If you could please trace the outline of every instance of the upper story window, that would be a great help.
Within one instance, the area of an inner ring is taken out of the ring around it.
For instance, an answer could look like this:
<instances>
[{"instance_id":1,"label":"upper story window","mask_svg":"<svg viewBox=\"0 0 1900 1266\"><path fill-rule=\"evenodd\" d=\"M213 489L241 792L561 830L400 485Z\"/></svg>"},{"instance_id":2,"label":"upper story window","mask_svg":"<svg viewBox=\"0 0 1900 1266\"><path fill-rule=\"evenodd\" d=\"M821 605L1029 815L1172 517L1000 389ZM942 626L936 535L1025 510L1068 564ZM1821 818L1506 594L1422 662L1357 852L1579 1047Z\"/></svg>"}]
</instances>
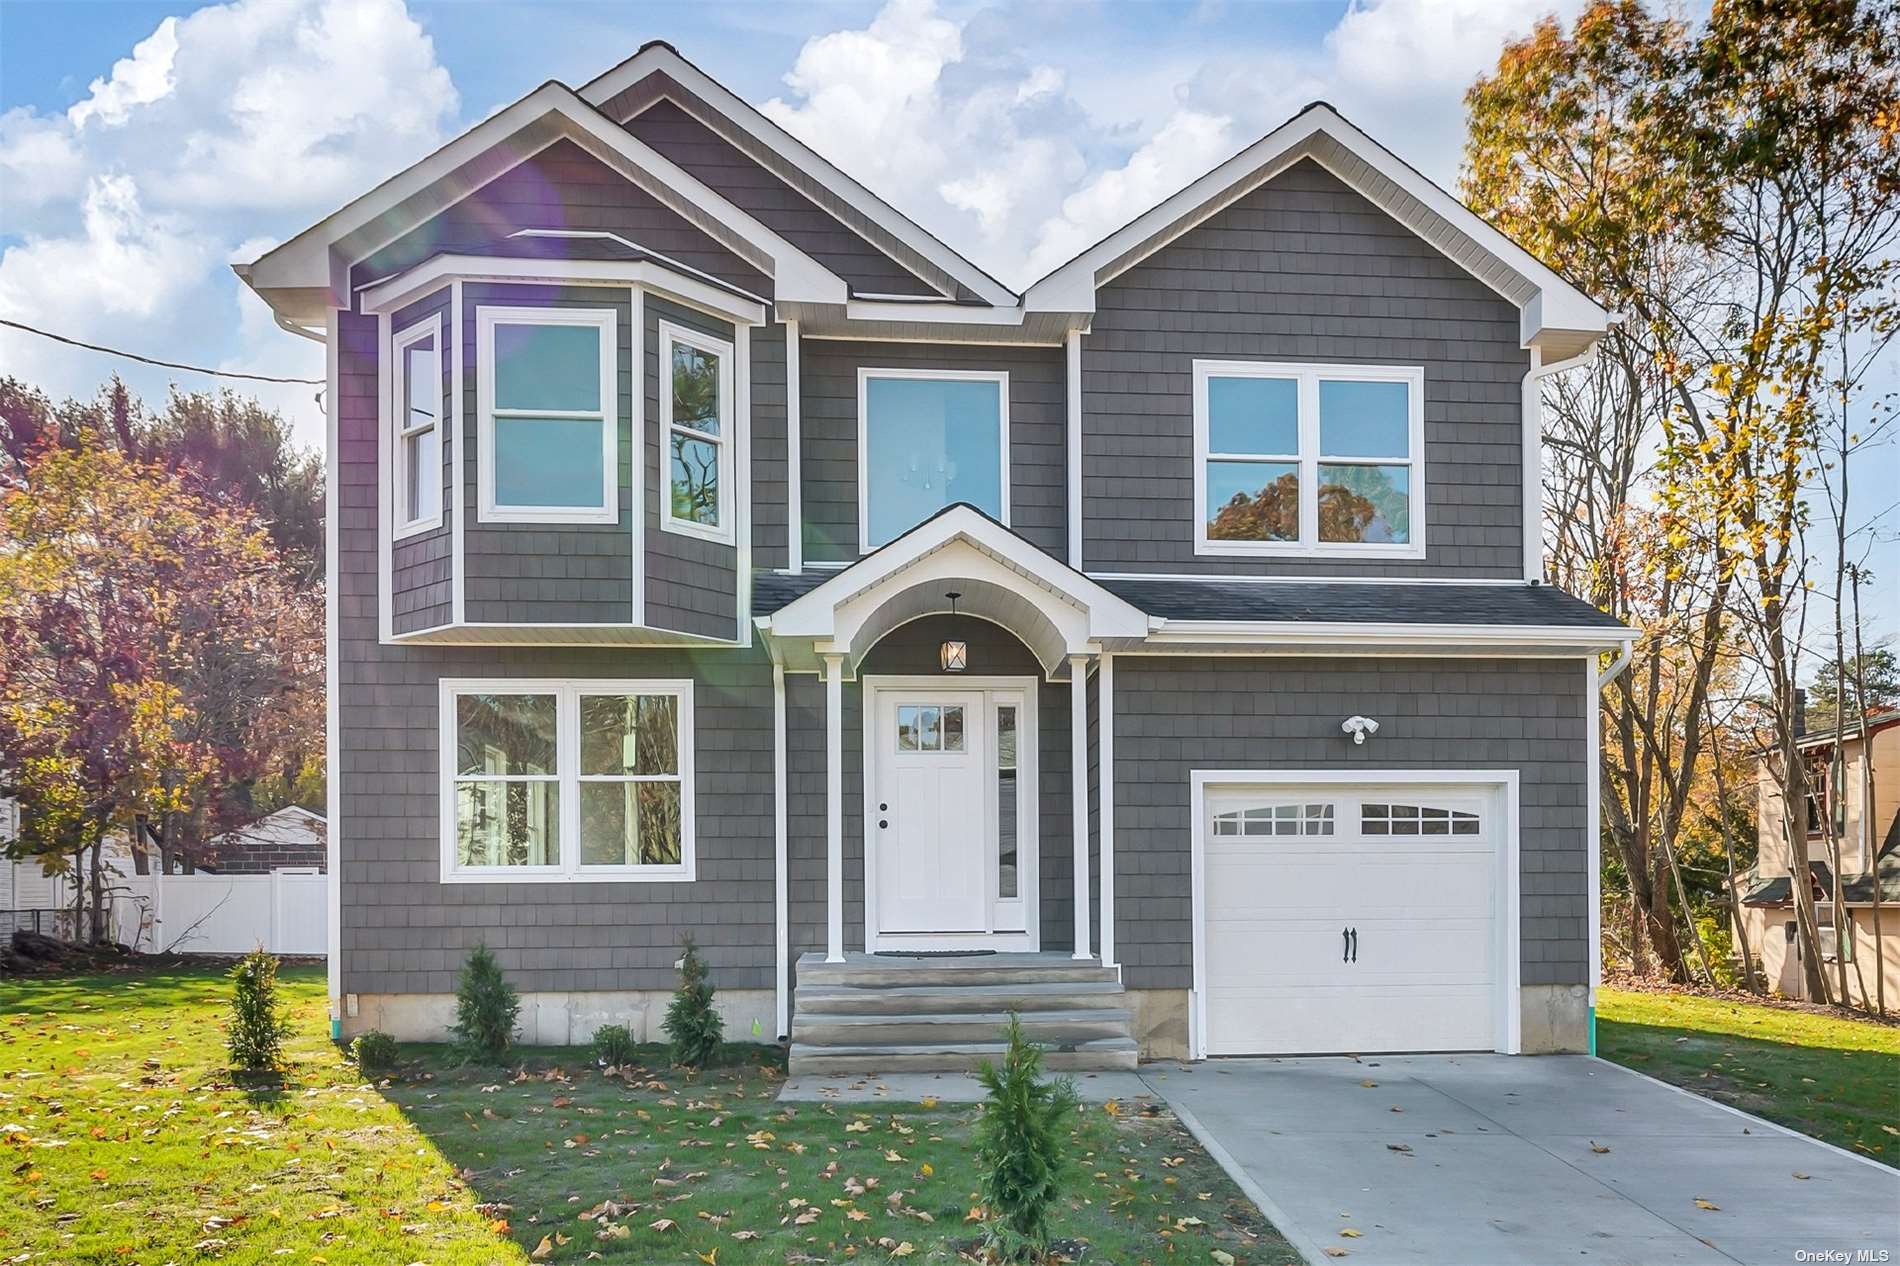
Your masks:
<instances>
[{"instance_id":1,"label":"upper story window","mask_svg":"<svg viewBox=\"0 0 1900 1266\"><path fill-rule=\"evenodd\" d=\"M691 681L445 681L442 685L443 825L442 877L447 881L690 880L694 873L692 785L693 687Z\"/></svg>"},{"instance_id":2,"label":"upper story window","mask_svg":"<svg viewBox=\"0 0 1900 1266\"><path fill-rule=\"evenodd\" d=\"M393 340L391 389L394 429L392 484L395 490L394 531L399 536L439 526L442 520L442 494L443 482L441 413L444 396L442 373L442 323L439 315L397 333Z\"/></svg>"},{"instance_id":3,"label":"upper story window","mask_svg":"<svg viewBox=\"0 0 1900 1266\"><path fill-rule=\"evenodd\" d=\"M859 372L859 424L860 548L863 553L880 547L947 506L964 501L1004 522L1008 520L1007 373L983 371L937 371L863 368Z\"/></svg>"},{"instance_id":4,"label":"upper story window","mask_svg":"<svg viewBox=\"0 0 1900 1266\"><path fill-rule=\"evenodd\" d=\"M669 483L660 521L664 529L731 543L734 539L732 424L733 400L733 345L664 320L659 323L659 340L661 433L669 461Z\"/></svg>"},{"instance_id":5,"label":"upper story window","mask_svg":"<svg viewBox=\"0 0 1900 1266\"><path fill-rule=\"evenodd\" d=\"M1419 369L1196 360L1194 364L1194 422L1197 552L1201 554L1424 558L1422 373Z\"/></svg>"},{"instance_id":6,"label":"upper story window","mask_svg":"<svg viewBox=\"0 0 1900 1266\"><path fill-rule=\"evenodd\" d=\"M612 310L481 306L477 310L478 425L481 516L485 522L618 522L616 313Z\"/></svg>"}]
</instances>

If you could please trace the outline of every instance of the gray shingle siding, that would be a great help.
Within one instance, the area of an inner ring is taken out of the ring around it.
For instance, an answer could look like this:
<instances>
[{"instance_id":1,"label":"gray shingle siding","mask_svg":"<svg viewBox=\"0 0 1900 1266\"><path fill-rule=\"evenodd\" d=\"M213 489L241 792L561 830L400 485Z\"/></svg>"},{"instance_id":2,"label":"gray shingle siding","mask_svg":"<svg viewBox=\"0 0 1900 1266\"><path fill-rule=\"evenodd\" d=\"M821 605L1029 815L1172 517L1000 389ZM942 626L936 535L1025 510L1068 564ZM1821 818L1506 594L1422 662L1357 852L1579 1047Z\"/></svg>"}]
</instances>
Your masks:
<instances>
[{"instance_id":1,"label":"gray shingle siding","mask_svg":"<svg viewBox=\"0 0 1900 1266\"><path fill-rule=\"evenodd\" d=\"M858 557L858 369L891 368L1004 371L1009 375L1009 524L1018 534L1052 555L1066 558L1066 446L1065 359L1061 348L879 343L806 338L801 340L801 456L805 557L816 562L848 560Z\"/></svg>"},{"instance_id":2,"label":"gray shingle siding","mask_svg":"<svg viewBox=\"0 0 1900 1266\"><path fill-rule=\"evenodd\" d=\"M400 634L447 624L453 619L453 564L452 533L457 509L453 493L454 459L459 441L452 434L452 344L455 333L450 289L445 289L396 313L391 320L392 335L398 335L417 324L439 316L442 324L439 344L440 390L437 406L442 514L440 526L391 542L392 632Z\"/></svg>"},{"instance_id":3,"label":"gray shingle siding","mask_svg":"<svg viewBox=\"0 0 1900 1266\"><path fill-rule=\"evenodd\" d=\"M1084 560L1091 570L1269 574L1508 577L1522 576L1522 378L1528 368L1516 308L1309 159L1249 193L1099 289L1092 330L1083 339ZM1417 366L1423 367L1427 516L1425 560L1372 561L1197 557L1193 552L1192 360L1212 358Z\"/></svg>"},{"instance_id":4,"label":"gray shingle siding","mask_svg":"<svg viewBox=\"0 0 1900 1266\"><path fill-rule=\"evenodd\" d=\"M855 293L934 295L939 293L796 190L745 155L671 100L659 99L625 122L627 130L844 279ZM669 91L689 101L694 98L668 79Z\"/></svg>"},{"instance_id":5,"label":"gray shingle siding","mask_svg":"<svg viewBox=\"0 0 1900 1266\"><path fill-rule=\"evenodd\" d=\"M645 515L646 623L653 627L729 639L737 636L737 547L680 533L660 530L661 511L670 487L670 443L661 432L660 393L671 389L671 373L659 360L659 323L664 320L732 343L734 326L650 293L644 299L645 420L648 439L644 447L647 509ZM727 492L727 513L737 513L736 489Z\"/></svg>"},{"instance_id":6,"label":"gray shingle siding","mask_svg":"<svg viewBox=\"0 0 1900 1266\"><path fill-rule=\"evenodd\" d=\"M788 564L787 382L786 329L781 323L754 328L751 333L752 405L750 444L752 504L752 564L755 569L782 568Z\"/></svg>"},{"instance_id":7,"label":"gray shingle siding","mask_svg":"<svg viewBox=\"0 0 1900 1266\"><path fill-rule=\"evenodd\" d=\"M1527 986L1585 984L1588 970L1587 782L1583 660L1234 659L1121 656L1115 666L1116 936L1126 984L1140 988L1190 988L1192 981L1190 774L1195 769L1310 769L1347 774L1356 769L1517 769L1520 775L1521 983ZM1340 719L1356 714L1376 717L1382 728L1366 746L1356 747L1339 730Z\"/></svg>"},{"instance_id":8,"label":"gray shingle siding","mask_svg":"<svg viewBox=\"0 0 1900 1266\"><path fill-rule=\"evenodd\" d=\"M469 459L464 466L464 616L470 623L628 623L632 612L632 442L633 340L630 299L626 288L538 287L468 284L463 291L464 392L462 438ZM479 490L477 311L482 306L520 306L614 309L617 329L618 521L612 524L480 523Z\"/></svg>"}]
</instances>

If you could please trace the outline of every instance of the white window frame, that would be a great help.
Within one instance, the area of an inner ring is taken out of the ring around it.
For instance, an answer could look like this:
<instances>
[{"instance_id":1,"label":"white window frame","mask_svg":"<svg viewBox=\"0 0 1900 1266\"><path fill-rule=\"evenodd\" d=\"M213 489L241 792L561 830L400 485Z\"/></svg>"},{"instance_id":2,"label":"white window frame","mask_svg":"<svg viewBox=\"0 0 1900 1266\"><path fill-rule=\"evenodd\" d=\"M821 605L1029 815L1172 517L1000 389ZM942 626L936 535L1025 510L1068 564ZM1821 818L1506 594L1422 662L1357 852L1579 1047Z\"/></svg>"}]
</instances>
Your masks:
<instances>
[{"instance_id":1,"label":"white window frame","mask_svg":"<svg viewBox=\"0 0 1900 1266\"><path fill-rule=\"evenodd\" d=\"M730 545L736 541L737 501L734 494L735 467L734 452L735 380L733 343L667 320L658 321L657 393L659 406L660 525L662 530ZM674 516L672 509L671 445L675 432L715 444L717 452L718 522L714 527ZM685 425L674 425L671 360L676 343L720 358L718 437Z\"/></svg>"},{"instance_id":2,"label":"white window frame","mask_svg":"<svg viewBox=\"0 0 1900 1266\"><path fill-rule=\"evenodd\" d=\"M620 516L618 489L618 316L615 309L482 305L476 308L478 421L479 513L483 523L535 523L618 524ZM541 410L500 410L502 414L601 421L603 476L599 506L540 506L498 505L495 490L495 378L494 333L496 325L537 325L594 327L600 337L600 411Z\"/></svg>"},{"instance_id":3,"label":"white window frame","mask_svg":"<svg viewBox=\"0 0 1900 1266\"><path fill-rule=\"evenodd\" d=\"M860 367L858 374L858 412L857 455L859 554L868 554L881 547L871 544L869 528L868 417L868 386L873 379L893 379L990 382L997 386L999 401L998 415L1000 466L1000 521L1007 527L1010 522L1010 453L1009 376L1007 371Z\"/></svg>"},{"instance_id":4,"label":"white window frame","mask_svg":"<svg viewBox=\"0 0 1900 1266\"><path fill-rule=\"evenodd\" d=\"M1382 559L1422 559L1426 557L1426 472L1423 419L1423 369L1418 367L1197 359L1193 361L1194 547L1196 555ZM1293 541L1212 541L1207 534L1206 486L1209 461L1295 462L1299 473L1299 538ZM1401 465L1408 467L1409 541L1403 544L1320 541L1319 536L1318 468L1320 464ZM1319 383L1324 380L1407 383L1408 389L1408 457L1403 460L1328 456L1319 449ZM1299 453L1279 455L1233 453L1210 451L1208 382L1215 377L1294 380L1297 384Z\"/></svg>"},{"instance_id":5,"label":"white window frame","mask_svg":"<svg viewBox=\"0 0 1900 1266\"><path fill-rule=\"evenodd\" d=\"M442 678L439 687L439 763L440 879L442 883L690 883L696 878L693 683L692 679L480 679ZM456 787L459 780L455 762L457 698L469 694L553 695L556 700L556 785L560 792L558 865L526 867L491 866L465 867L457 864ZM681 861L674 865L581 865L580 786L585 781L626 781L620 777L583 778L580 773L580 698L594 695L669 695L677 699L678 782L681 798Z\"/></svg>"},{"instance_id":6,"label":"white window frame","mask_svg":"<svg viewBox=\"0 0 1900 1266\"><path fill-rule=\"evenodd\" d=\"M408 439L433 429L438 436L438 455L442 462L448 461L448 431L445 423L441 372L447 365L447 350L443 344L443 320L439 312L400 331L392 336L390 347L391 396L390 400L391 454L392 537L397 540L442 526L444 519L444 504L448 498L443 488L443 471L436 470L436 504L433 515L408 518L405 494L408 484ZM427 426L408 426L406 352L412 345L433 339L438 359L438 379L435 385L435 419Z\"/></svg>"}]
</instances>

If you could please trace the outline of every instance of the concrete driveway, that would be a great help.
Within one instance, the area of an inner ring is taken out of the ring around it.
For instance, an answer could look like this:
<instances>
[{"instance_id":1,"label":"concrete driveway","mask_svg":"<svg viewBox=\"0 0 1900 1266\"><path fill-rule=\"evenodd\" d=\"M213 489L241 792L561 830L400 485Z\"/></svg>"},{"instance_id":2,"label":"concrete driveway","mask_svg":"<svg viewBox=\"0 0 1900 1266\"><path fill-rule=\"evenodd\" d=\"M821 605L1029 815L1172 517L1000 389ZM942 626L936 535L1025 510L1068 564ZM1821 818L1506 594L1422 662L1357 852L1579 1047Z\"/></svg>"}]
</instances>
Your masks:
<instances>
[{"instance_id":1,"label":"concrete driveway","mask_svg":"<svg viewBox=\"0 0 1900 1266\"><path fill-rule=\"evenodd\" d=\"M1345 1249L1347 1264L1631 1263L1900 1262L1900 1172L1593 1058L1475 1055L1233 1060L1143 1067L1143 1075L1311 1263L1327 1263L1326 1248Z\"/></svg>"}]
</instances>

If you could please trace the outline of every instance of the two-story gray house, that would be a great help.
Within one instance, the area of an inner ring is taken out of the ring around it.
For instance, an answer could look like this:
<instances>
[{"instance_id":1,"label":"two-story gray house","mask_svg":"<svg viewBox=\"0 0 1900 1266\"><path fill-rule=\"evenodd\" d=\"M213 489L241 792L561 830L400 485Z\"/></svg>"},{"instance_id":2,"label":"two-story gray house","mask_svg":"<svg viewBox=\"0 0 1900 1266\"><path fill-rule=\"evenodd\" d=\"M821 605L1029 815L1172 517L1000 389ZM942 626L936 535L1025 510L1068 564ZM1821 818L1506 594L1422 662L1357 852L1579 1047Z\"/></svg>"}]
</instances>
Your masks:
<instances>
[{"instance_id":1,"label":"two-story gray house","mask_svg":"<svg viewBox=\"0 0 1900 1266\"><path fill-rule=\"evenodd\" d=\"M1590 353L1607 313L1327 106L1318 103L1019 294L999 283L659 42L577 90L550 82L238 272L279 317L328 345L331 994L339 1032L444 1033L457 967L477 941L492 945L523 996L527 1040L577 1043L609 1019L654 1034L684 933L705 947L733 1035L792 1038L794 1068L953 1067L994 1046L997 1017L1014 1008L1071 1068L1234 1053L1584 1049L1596 976L1596 724L1599 663L1629 632L1541 579L1538 380Z\"/></svg>"}]
</instances>

